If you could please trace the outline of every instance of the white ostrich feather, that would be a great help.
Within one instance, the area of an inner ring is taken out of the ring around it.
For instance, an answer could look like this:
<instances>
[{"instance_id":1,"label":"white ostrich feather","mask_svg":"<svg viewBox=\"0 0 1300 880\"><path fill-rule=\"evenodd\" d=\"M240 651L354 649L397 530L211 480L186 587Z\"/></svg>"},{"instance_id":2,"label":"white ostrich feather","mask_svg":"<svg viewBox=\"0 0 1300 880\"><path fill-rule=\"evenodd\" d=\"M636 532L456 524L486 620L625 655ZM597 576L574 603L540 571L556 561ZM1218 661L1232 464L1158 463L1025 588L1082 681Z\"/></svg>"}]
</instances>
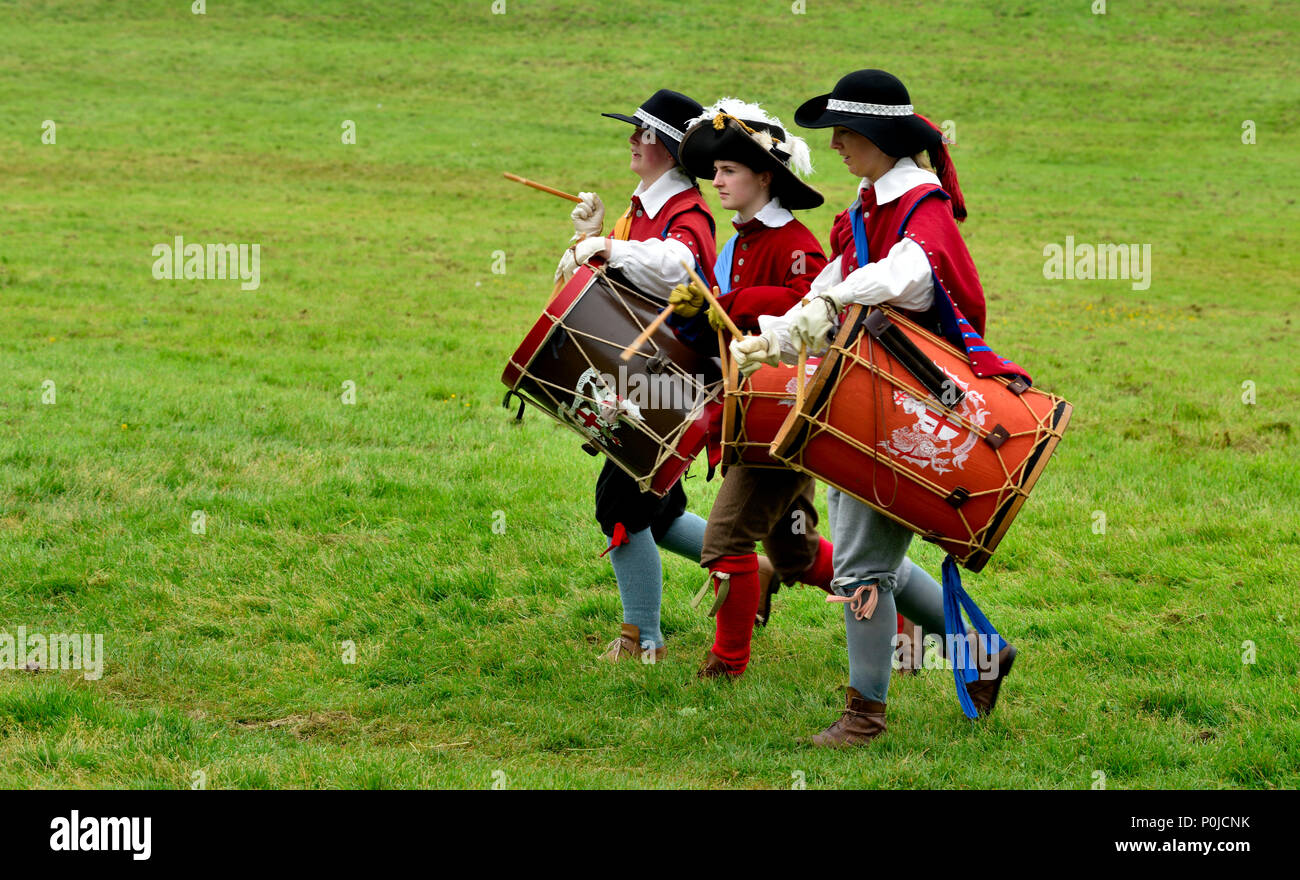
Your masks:
<instances>
[{"instance_id":1,"label":"white ostrich feather","mask_svg":"<svg viewBox=\"0 0 1300 880\"><path fill-rule=\"evenodd\" d=\"M723 97L713 105L705 109L703 113L687 122L687 128L700 122L713 120L720 112L740 119L778 127L785 131L785 141L775 143L777 151L789 157L789 165L800 177L807 177L813 173L810 151L804 139L791 133L788 127L777 118L767 113L757 104L745 102L733 97ZM774 143L773 137L765 132L759 132L758 141L765 149L771 150Z\"/></svg>"}]
</instances>

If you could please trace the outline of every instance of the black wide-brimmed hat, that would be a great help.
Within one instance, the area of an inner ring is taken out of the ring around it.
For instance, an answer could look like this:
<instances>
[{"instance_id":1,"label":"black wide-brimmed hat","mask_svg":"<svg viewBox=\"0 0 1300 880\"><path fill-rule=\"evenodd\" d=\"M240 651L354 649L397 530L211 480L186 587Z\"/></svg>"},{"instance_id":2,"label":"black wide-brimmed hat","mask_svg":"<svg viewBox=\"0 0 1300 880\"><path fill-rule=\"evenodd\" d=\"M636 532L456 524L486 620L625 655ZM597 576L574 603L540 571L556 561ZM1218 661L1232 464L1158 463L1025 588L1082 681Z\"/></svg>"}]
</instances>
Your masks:
<instances>
[{"instance_id":1,"label":"black wide-brimmed hat","mask_svg":"<svg viewBox=\"0 0 1300 880\"><path fill-rule=\"evenodd\" d=\"M809 149L803 139L788 133L780 122L757 106L731 98L724 98L693 121L680 146L680 162L692 176L708 179L714 177L714 160L732 160L743 164L756 172L772 172L771 194L779 199L783 207L792 210L816 208L825 202L822 194L800 179L800 174L806 175L812 172Z\"/></svg>"},{"instance_id":2,"label":"black wide-brimmed hat","mask_svg":"<svg viewBox=\"0 0 1300 880\"><path fill-rule=\"evenodd\" d=\"M795 121L800 127L810 128L845 127L868 138L887 155L897 158L935 149L942 141L942 135L935 127L915 113L908 91L898 78L882 70L865 68L846 75L837 82L832 92L806 101L796 110Z\"/></svg>"},{"instance_id":3,"label":"black wide-brimmed hat","mask_svg":"<svg viewBox=\"0 0 1300 880\"><path fill-rule=\"evenodd\" d=\"M656 136L664 142L674 159L680 162L678 150L688 122L703 111L703 107L693 99L681 93L662 88L639 106L632 116L613 113L603 113L604 116L627 122L641 128L655 129Z\"/></svg>"}]
</instances>

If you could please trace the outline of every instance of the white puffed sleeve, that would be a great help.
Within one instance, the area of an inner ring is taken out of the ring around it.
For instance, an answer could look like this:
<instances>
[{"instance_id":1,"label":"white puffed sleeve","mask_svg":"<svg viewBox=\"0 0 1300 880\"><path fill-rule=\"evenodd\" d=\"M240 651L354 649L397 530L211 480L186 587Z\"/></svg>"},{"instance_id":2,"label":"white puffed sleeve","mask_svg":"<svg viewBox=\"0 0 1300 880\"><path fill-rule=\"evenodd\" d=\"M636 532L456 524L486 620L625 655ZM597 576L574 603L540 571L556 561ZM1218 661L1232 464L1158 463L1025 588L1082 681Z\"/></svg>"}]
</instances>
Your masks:
<instances>
[{"instance_id":1,"label":"white puffed sleeve","mask_svg":"<svg viewBox=\"0 0 1300 880\"><path fill-rule=\"evenodd\" d=\"M884 258L859 268L838 284L825 291L832 296L845 308L850 304L885 305L906 310L923 311L933 305L933 281L931 267L923 248L912 239L904 237L892 247Z\"/></svg>"},{"instance_id":2,"label":"white puffed sleeve","mask_svg":"<svg viewBox=\"0 0 1300 880\"><path fill-rule=\"evenodd\" d=\"M607 264L620 270L634 286L646 293L666 298L675 286L689 282L688 272L681 265L683 260L689 265L695 265L695 257L685 243L672 239L649 239L637 241L627 241L610 238L607 245L610 255Z\"/></svg>"}]
</instances>

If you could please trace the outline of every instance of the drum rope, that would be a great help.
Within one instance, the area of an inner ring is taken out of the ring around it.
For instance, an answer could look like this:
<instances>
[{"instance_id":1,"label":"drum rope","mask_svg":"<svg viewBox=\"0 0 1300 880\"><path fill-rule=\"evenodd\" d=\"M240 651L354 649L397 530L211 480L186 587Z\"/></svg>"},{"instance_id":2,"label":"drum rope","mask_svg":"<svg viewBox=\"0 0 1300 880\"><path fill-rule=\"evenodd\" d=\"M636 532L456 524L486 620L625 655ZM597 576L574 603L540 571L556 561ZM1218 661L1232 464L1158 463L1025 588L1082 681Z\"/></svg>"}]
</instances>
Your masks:
<instances>
[{"instance_id":1,"label":"drum rope","mask_svg":"<svg viewBox=\"0 0 1300 880\"><path fill-rule=\"evenodd\" d=\"M808 425L808 436L793 462L806 472L805 455L817 437L824 432L846 445L865 453L879 465L890 469L895 479L894 502L897 498L899 475L912 480L932 494L946 498L947 488L890 460L876 450L886 425L881 395L889 383L927 405L929 396L926 391L911 387L878 365L872 340L867 338L867 357L841 346L833 347L836 353L849 359L849 364L840 370L833 387L817 411L803 416ZM876 407L871 448L863 450L861 441L831 424L828 418L829 405L854 363L870 372ZM1034 426L1007 435L1007 439L1033 437L1031 453L1025 456L1025 464L1049 437L1061 438L1063 432L1049 426L1062 399L1048 392L1040 392L1050 404L1041 415L1036 412L1024 395L1018 395ZM999 510L1012 498L1028 499L1029 493L1022 485L1027 475L1022 463L1020 480L1015 480L1000 447L993 451L1004 478L1004 485L970 493L966 499L993 496L994 511ZM992 552L986 544L994 523L993 516L980 528L975 528L963 510L955 509L966 536L940 536L945 543L966 548L965 552L957 555L964 560L977 550ZM983 440L994 432L976 424L969 418L940 403L941 409L949 419ZM872 495L880 508L888 507L881 502L876 470L872 467ZM910 528L914 526L882 509L882 513ZM941 340L934 340L956 357L959 353ZM990 377L1006 386L1011 382L1004 377Z\"/></svg>"}]
</instances>

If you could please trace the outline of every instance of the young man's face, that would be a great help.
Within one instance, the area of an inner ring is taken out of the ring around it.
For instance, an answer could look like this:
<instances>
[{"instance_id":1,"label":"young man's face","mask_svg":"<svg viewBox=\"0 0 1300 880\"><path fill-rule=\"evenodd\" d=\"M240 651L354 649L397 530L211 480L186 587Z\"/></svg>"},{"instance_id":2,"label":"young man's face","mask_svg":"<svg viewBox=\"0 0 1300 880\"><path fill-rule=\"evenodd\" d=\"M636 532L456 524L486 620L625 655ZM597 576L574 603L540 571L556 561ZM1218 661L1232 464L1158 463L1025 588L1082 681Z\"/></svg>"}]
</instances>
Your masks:
<instances>
[{"instance_id":1,"label":"young man's face","mask_svg":"<svg viewBox=\"0 0 1300 880\"><path fill-rule=\"evenodd\" d=\"M840 154L850 173L857 177L864 177L874 181L894 166L895 159L884 153L868 138L856 132L841 126L833 126L830 146Z\"/></svg>"},{"instance_id":2,"label":"young man's face","mask_svg":"<svg viewBox=\"0 0 1300 880\"><path fill-rule=\"evenodd\" d=\"M661 141L653 128L637 128L628 140L631 153L630 170L643 178L652 180L673 167L675 162L667 147Z\"/></svg>"},{"instance_id":3,"label":"young man's face","mask_svg":"<svg viewBox=\"0 0 1300 880\"><path fill-rule=\"evenodd\" d=\"M724 208L751 215L770 200L769 190L771 178L771 172L756 173L746 165L730 160L714 160L715 173L712 183L718 193L719 199Z\"/></svg>"}]
</instances>

